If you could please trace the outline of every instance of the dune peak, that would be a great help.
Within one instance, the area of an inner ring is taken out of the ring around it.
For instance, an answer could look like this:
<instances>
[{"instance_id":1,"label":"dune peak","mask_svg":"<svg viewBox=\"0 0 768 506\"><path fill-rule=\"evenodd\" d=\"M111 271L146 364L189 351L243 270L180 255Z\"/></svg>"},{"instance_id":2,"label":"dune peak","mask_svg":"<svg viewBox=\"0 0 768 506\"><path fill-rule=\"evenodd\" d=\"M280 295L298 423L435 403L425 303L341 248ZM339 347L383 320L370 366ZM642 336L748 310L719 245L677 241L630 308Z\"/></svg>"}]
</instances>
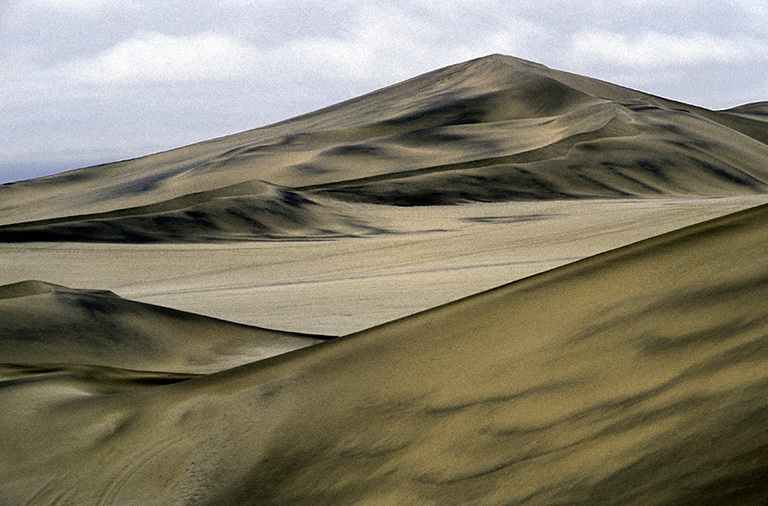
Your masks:
<instances>
[{"instance_id":1,"label":"dune peak","mask_svg":"<svg viewBox=\"0 0 768 506\"><path fill-rule=\"evenodd\" d=\"M88 168L43 179L0 186L0 242L53 241L182 242L261 239L276 237L314 237L343 234L365 235L385 228L375 223L362 223L337 206L338 202L406 206L461 204L465 202L651 198L674 195L718 197L768 192L768 137L763 104L751 104L723 112L710 111L511 56L494 54L438 69L362 96L276 124L134 160Z\"/></svg>"},{"instance_id":2,"label":"dune peak","mask_svg":"<svg viewBox=\"0 0 768 506\"><path fill-rule=\"evenodd\" d=\"M54 292L52 291L66 287L36 280L26 280L15 283L0 286L0 299L7 299L31 296Z\"/></svg>"}]
</instances>

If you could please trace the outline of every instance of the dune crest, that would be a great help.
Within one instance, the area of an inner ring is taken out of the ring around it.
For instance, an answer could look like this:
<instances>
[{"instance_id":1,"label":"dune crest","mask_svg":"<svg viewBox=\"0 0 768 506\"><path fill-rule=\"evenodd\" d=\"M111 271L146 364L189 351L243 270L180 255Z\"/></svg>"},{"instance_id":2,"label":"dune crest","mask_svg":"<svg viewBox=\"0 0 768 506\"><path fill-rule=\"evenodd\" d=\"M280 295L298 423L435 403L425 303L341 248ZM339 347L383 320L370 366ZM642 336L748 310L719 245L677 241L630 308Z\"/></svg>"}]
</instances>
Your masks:
<instances>
[{"instance_id":1,"label":"dune crest","mask_svg":"<svg viewBox=\"0 0 768 506\"><path fill-rule=\"evenodd\" d=\"M7 285L0 286L0 299L8 299L38 295L51 292L56 289L64 287L53 284L35 280L29 280Z\"/></svg>"},{"instance_id":2,"label":"dune crest","mask_svg":"<svg viewBox=\"0 0 768 506\"><path fill-rule=\"evenodd\" d=\"M717 197L766 193L768 182L766 131L759 104L718 112L695 107L509 57L493 55L435 71L334 106L270 126L142 158L72 171L46 178L0 186L0 242L38 241L165 242L331 236L341 234L366 235L382 228L378 223L360 223L334 204L334 200L392 205L428 205L470 202L693 196Z\"/></svg>"}]
</instances>

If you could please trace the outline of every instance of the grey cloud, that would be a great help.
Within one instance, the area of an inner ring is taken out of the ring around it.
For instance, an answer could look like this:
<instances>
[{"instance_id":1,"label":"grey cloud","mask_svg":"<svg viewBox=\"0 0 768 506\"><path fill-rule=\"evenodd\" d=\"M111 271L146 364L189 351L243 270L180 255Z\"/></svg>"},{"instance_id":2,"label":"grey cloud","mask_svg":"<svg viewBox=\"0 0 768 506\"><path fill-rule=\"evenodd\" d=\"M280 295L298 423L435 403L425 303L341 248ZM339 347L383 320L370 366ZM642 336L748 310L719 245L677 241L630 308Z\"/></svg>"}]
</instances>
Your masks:
<instances>
[{"instance_id":1,"label":"grey cloud","mask_svg":"<svg viewBox=\"0 0 768 506\"><path fill-rule=\"evenodd\" d=\"M0 56L0 125L5 161L0 170L0 181L15 179L13 168L38 163L42 167L95 163L153 152L278 121L350 98L439 67L498 51L568 71L588 75L670 98L715 108L768 98L765 82L768 38L768 9L751 0L672 2L656 0L561 0L556 2L484 0L353 1L241 0L152 2L148 0L86 1L90 9L77 9L75 0L24 0L5 5L0 13L0 43L6 48Z\"/></svg>"}]
</instances>

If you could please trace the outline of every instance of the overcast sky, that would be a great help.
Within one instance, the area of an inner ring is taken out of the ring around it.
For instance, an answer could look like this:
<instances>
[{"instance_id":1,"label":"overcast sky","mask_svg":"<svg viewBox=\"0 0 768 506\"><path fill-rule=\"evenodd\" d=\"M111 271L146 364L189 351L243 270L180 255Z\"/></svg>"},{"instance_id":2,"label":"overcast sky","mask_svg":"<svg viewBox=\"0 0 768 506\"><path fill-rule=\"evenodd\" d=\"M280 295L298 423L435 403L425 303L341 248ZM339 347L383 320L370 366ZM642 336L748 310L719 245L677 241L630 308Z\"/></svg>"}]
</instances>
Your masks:
<instances>
[{"instance_id":1,"label":"overcast sky","mask_svg":"<svg viewBox=\"0 0 768 506\"><path fill-rule=\"evenodd\" d=\"M715 109L768 99L768 2L761 0L514 0L413 0L409 1L321 0L0 0L0 183L139 156L253 128L305 113L445 66L492 53L502 53L542 63L553 68L590 76L669 98Z\"/></svg>"}]
</instances>

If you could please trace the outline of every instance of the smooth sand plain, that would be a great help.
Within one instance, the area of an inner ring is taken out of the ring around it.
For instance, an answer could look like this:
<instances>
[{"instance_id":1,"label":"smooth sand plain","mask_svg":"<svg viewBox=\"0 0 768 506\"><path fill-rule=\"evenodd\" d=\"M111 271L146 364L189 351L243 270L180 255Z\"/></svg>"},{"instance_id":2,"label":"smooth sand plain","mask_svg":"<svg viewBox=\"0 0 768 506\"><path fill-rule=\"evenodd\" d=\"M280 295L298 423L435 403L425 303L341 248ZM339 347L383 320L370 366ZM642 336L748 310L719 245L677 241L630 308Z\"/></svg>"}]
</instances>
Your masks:
<instances>
[{"instance_id":1,"label":"smooth sand plain","mask_svg":"<svg viewBox=\"0 0 768 506\"><path fill-rule=\"evenodd\" d=\"M431 73L351 101L276 125L143 158L0 187L0 504L504 505L599 504L678 505L764 504L768 499L768 256L768 129L765 104L710 111L496 54Z\"/></svg>"},{"instance_id":2,"label":"smooth sand plain","mask_svg":"<svg viewBox=\"0 0 768 506\"><path fill-rule=\"evenodd\" d=\"M344 236L311 240L282 240L194 244L34 243L0 244L0 257L14 268L0 271L0 285L23 279L39 279L69 287L95 287L110 290L126 298L249 325L287 331L337 336L360 330L436 306L608 250L686 226L768 202L768 196L635 200L594 200L465 204L460 206L403 207L351 205L360 217L388 232L364 236Z\"/></svg>"}]
</instances>

